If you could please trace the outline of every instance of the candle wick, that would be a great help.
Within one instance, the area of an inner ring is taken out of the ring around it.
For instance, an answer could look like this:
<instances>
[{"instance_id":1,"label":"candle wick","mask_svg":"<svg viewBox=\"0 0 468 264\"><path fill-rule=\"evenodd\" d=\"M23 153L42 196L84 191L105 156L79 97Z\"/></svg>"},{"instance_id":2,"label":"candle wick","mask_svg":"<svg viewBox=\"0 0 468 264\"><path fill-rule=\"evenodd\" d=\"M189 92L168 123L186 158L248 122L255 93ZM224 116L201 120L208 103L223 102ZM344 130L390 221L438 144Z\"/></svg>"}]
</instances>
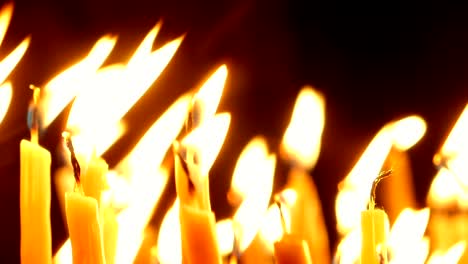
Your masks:
<instances>
[{"instance_id":1,"label":"candle wick","mask_svg":"<svg viewBox=\"0 0 468 264\"><path fill-rule=\"evenodd\" d=\"M40 91L41 91L39 87L30 84L29 88L34 91L33 92L33 97L28 108L27 123L30 130L31 142L36 142L37 144L38 140L39 115L38 104L40 97Z\"/></svg>"},{"instance_id":2,"label":"candle wick","mask_svg":"<svg viewBox=\"0 0 468 264\"><path fill-rule=\"evenodd\" d=\"M287 225L284 213L283 209L284 210L283 206L284 202L281 200L283 200L280 194L275 197L275 203L277 206L279 210L280 214L281 223L282 227L284 233L289 233L289 229Z\"/></svg>"},{"instance_id":3,"label":"candle wick","mask_svg":"<svg viewBox=\"0 0 468 264\"><path fill-rule=\"evenodd\" d=\"M374 180L372 185L370 197L369 207L368 209L372 210L375 208L376 202L376 190L378 185L380 181L389 176L393 173L393 170L391 168L390 170L384 171L381 172Z\"/></svg>"},{"instance_id":4,"label":"candle wick","mask_svg":"<svg viewBox=\"0 0 468 264\"><path fill-rule=\"evenodd\" d=\"M68 131L64 131L62 134L62 135L65 140L66 145L68 149L70 152L70 158L73 169L74 175L75 180L77 185L80 184L80 177L81 171L79 163L76 157L74 147L71 139L71 135Z\"/></svg>"},{"instance_id":5,"label":"candle wick","mask_svg":"<svg viewBox=\"0 0 468 264\"><path fill-rule=\"evenodd\" d=\"M177 154L181 162L182 169L184 170L186 177L187 175L188 185L188 189L190 193L193 193L195 190L195 185L191 179L190 176L190 171L185 157L183 156L188 156L186 154L187 150L185 148L181 147L179 147L178 151L176 151ZM185 152L185 155L184 154Z\"/></svg>"},{"instance_id":6,"label":"candle wick","mask_svg":"<svg viewBox=\"0 0 468 264\"><path fill-rule=\"evenodd\" d=\"M241 256L240 241L239 237L242 236L239 234L242 230L239 225L235 220L234 222L233 220L232 225L234 231L233 242L233 248L231 253L228 258L229 264L240 264L241 262Z\"/></svg>"}]
</instances>

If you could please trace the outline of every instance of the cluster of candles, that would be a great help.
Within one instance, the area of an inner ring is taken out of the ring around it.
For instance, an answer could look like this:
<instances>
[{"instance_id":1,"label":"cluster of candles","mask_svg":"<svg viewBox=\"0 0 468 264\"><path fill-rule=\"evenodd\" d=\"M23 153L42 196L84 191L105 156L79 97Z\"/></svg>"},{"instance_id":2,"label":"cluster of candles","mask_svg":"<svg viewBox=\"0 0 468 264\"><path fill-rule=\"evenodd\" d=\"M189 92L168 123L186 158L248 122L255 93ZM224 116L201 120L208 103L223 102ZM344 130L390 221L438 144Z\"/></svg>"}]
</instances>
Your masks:
<instances>
[{"instance_id":1,"label":"cluster of candles","mask_svg":"<svg viewBox=\"0 0 468 264\"><path fill-rule=\"evenodd\" d=\"M30 140L22 140L20 146L21 263L230 263L425 263L456 263L465 260L465 241L468 237L464 212L467 203L466 180L468 152L468 104L434 161L440 168L428 195L429 208L419 210L411 209L414 202L407 150L416 144L424 135L427 126L421 117L411 116L387 124L375 136L356 165L341 183L336 201L337 229L342 238L332 258L319 197L312 178L308 173L314 166L320 153L321 137L325 121L325 98L311 87L304 87L298 96L289 125L284 134L278 156L291 164L285 188L281 192L271 195L277 155L269 151L267 141L261 136L254 137L245 147L238 159L227 196L234 212L230 219L216 219L210 204L209 172L222 146L229 129L230 113L216 113L228 71L225 65L220 67L193 93L183 95L155 122L125 159L112 171L101 156L126 130L121 118L156 80L176 51L182 40L178 38L153 51L152 46L159 29L159 23L148 34L127 63L102 66L117 40L106 36L98 41L86 57L58 75L40 89L32 86L33 96L27 119L31 134ZM72 99L74 99L64 134L63 150L70 159L70 165L51 174L50 168L52 157L49 151L39 145L40 131L49 125ZM51 245L51 229L50 212L52 177L58 192L70 239L53 255ZM0 63L0 123L6 113L11 99L12 87L7 78L28 47L30 39L26 39ZM158 227L147 225L167 184L170 170L174 170L177 198ZM375 203L377 183L388 175L390 191L384 193L399 193L399 197L385 200L386 211ZM10 4L3 7L0 14L0 40L5 35L14 7ZM172 146L172 154L165 154Z\"/></svg>"}]
</instances>

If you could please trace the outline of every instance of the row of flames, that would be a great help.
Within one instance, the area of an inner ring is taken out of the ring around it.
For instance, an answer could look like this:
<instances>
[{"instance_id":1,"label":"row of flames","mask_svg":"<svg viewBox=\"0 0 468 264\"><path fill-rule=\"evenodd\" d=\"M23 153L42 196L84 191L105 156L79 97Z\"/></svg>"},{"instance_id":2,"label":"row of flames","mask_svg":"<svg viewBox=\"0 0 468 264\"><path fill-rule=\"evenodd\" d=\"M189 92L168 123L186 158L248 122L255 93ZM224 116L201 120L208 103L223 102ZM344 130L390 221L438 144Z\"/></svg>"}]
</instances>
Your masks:
<instances>
[{"instance_id":1,"label":"row of flames","mask_svg":"<svg viewBox=\"0 0 468 264\"><path fill-rule=\"evenodd\" d=\"M43 126L47 127L73 98L74 102L68 118L67 127L80 132L73 137L78 153L102 155L125 131L125 124L120 120L156 80L174 55L182 41L182 36L153 51L152 46L161 25L157 24L147 35L128 62L102 66L116 43L116 38L105 36L98 40L87 56L59 74L42 87L40 106L43 117ZM122 208L118 216L118 234L116 263L131 263L135 258L141 246L149 220L168 181L169 169L163 166L159 168L153 165L162 163L167 151L182 129L192 104L195 100L202 105L205 116L215 116L198 129L190 140L199 150L206 166L204 170L209 171L223 143L229 127L230 114L215 114L227 76L227 67L223 65L214 72L194 95L188 94L181 96L151 127L133 150L107 177L109 188L104 195ZM217 221L218 242L223 255L229 255L233 250L233 240L238 240L238 250L243 253L257 238L271 252L273 242L279 239L283 231L278 207L269 204L272 194L273 178L277 156L269 151L266 140L259 135L249 142L238 159L232 179L229 200L237 208L232 217ZM402 154L417 143L425 134L426 124L421 117L412 116L386 124L375 136L353 169L342 182L336 201L337 230L343 238L337 248L336 258L342 263L357 263L360 252L360 212L365 210L373 181L388 159L393 150ZM308 171L314 167L320 152L321 137L325 121L325 106L323 97L311 88L304 88L299 95L288 127L284 134L281 146L281 157L298 167ZM462 186L468 185L468 178L459 176L467 174L468 146L468 105L441 149L437 159L442 166L433 183L428 199L430 206L440 208L447 204L466 205L468 196ZM402 210L392 226L388 244L391 250L391 263L424 263L429 255L431 241L425 234L430 215L428 208L417 210L407 208ZM176 201L164 218L158 233L158 242L152 251L162 263L181 263L180 233L178 221L178 205ZM28 37L0 62L0 123L7 112L12 96L12 84L6 79L26 51L30 41ZM445 250L433 252L428 263L456 263L464 252L465 243L443 245ZM73 187L73 177L67 173L57 173L55 180L59 196ZM3 7L0 14L0 43L6 33L13 9L11 4ZM71 263L71 248L68 240L55 256L55 263ZM300 188L289 188L282 192L288 203L292 205L303 192Z\"/></svg>"}]
</instances>

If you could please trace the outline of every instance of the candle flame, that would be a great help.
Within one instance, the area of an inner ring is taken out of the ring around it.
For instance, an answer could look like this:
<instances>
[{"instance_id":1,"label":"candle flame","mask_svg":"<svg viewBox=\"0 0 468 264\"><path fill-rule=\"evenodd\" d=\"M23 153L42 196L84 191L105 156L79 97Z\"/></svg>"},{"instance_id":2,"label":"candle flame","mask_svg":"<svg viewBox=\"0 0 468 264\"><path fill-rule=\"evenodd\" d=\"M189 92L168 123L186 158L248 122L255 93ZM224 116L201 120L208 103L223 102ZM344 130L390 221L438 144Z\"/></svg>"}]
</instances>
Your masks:
<instances>
[{"instance_id":1,"label":"candle flame","mask_svg":"<svg viewBox=\"0 0 468 264\"><path fill-rule=\"evenodd\" d=\"M87 56L72 66L60 73L46 84L44 88L46 93L42 103L44 116L43 117L44 126L48 126L74 97L79 93L81 89L86 88L83 84L92 77L104 62L114 47L116 42L116 37L104 36L97 41Z\"/></svg>"},{"instance_id":2,"label":"candle flame","mask_svg":"<svg viewBox=\"0 0 468 264\"><path fill-rule=\"evenodd\" d=\"M234 246L235 236L233 228L233 223L231 219L225 219L217 222L216 225L217 240L218 242L220 253L222 256L226 256L230 254L232 251Z\"/></svg>"},{"instance_id":3,"label":"candle flame","mask_svg":"<svg viewBox=\"0 0 468 264\"><path fill-rule=\"evenodd\" d=\"M0 84L4 82L8 76L23 56L27 49L29 45L30 40L29 37L25 39L9 54L0 62ZM8 28L11 18L13 11L13 4L11 3L3 6L0 12L0 44L2 43Z\"/></svg>"},{"instance_id":4,"label":"candle flame","mask_svg":"<svg viewBox=\"0 0 468 264\"><path fill-rule=\"evenodd\" d=\"M444 252L437 252L433 253L427 262L427 264L454 264L458 263L464 252L466 247L466 243L465 241L461 241L452 246L451 248Z\"/></svg>"},{"instance_id":5,"label":"candle flame","mask_svg":"<svg viewBox=\"0 0 468 264\"><path fill-rule=\"evenodd\" d=\"M8 29L9 23L10 23L13 12L14 7L13 3L8 3L3 6L0 11L0 44L2 43Z\"/></svg>"},{"instance_id":6,"label":"candle flame","mask_svg":"<svg viewBox=\"0 0 468 264\"><path fill-rule=\"evenodd\" d=\"M335 257L340 260L335 263L358 263L359 259L360 259L362 239L360 226L355 229L346 234L346 235L340 242L337 248L337 253Z\"/></svg>"},{"instance_id":7,"label":"candle flame","mask_svg":"<svg viewBox=\"0 0 468 264\"><path fill-rule=\"evenodd\" d=\"M222 65L207 79L199 90L194 96L193 101L194 107L193 117L195 123L199 124L211 117L216 113L223 90L226 79L228 73L226 65Z\"/></svg>"},{"instance_id":8,"label":"candle flame","mask_svg":"<svg viewBox=\"0 0 468 264\"><path fill-rule=\"evenodd\" d=\"M397 122L393 123L392 127L393 143L396 148L402 151L407 150L416 144L424 135L426 131L426 122L421 117L417 116L410 116L400 120Z\"/></svg>"},{"instance_id":9,"label":"candle flame","mask_svg":"<svg viewBox=\"0 0 468 264\"><path fill-rule=\"evenodd\" d=\"M166 185L169 173L167 169L158 168L172 142L179 133L183 126L186 118L190 101L190 97L186 95L178 99L151 127L124 161L119 164L117 169L130 176L125 194L130 200L126 201L127 205L120 213L117 217L118 227L118 234L116 254L116 263L131 263L135 257L141 244L145 228L157 203L160 196ZM67 253L71 244L66 242L58 252L55 258L56 263L71 263L71 255L67 259ZM111 183L116 181L112 177L107 181ZM110 189L117 195L122 192ZM117 197L113 198L118 200L122 197Z\"/></svg>"},{"instance_id":10,"label":"candle flame","mask_svg":"<svg viewBox=\"0 0 468 264\"><path fill-rule=\"evenodd\" d=\"M464 187L468 186L468 178L466 175L468 171L468 140L466 136L468 133L468 103L457 121L443 145L439 153L434 158L434 162L443 170L454 178Z\"/></svg>"},{"instance_id":11,"label":"candle flame","mask_svg":"<svg viewBox=\"0 0 468 264\"><path fill-rule=\"evenodd\" d=\"M464 109L462 113L454 126L451 131L444 143L441 150L442 154L449 155L455 155L468 152L468 139L466 136L468 132L468 103Z\"/></svg>"},{"instance_id":12,"label":"candle flame","mask_svg":"<svg viewBox=\"0 0 468 264\"><path fill-rule=\"evenodd\" d=\"M427 198L428 204L434 207L442 207L448 205L457 205L466 208L468 205L468 195L463 187L457 179L452 173L452 172L444 168L441 168L436 175L434 179L431 184Z\"/></svg>"},{"instance_id":13,"label":"candle flame","mask_svg":"<svg viewBox=\"0 0 468 264\"><path fill-rule=\"evenodd\" d=\"M305 87L300 92L297 98L290 122L284 134L282 142L282 149L288 158L299 164L301 166L308 169L314 167L320 153L321 139L325 121L325 101L322 95L310 87Z\"/></svg>"},{"instance_id":14,"label":"candle flame","mask_svg":"<svg viewBox=\"0 0 468 264\"><path fill-rule=\"evenodd\" d=\"M146 133L123 164L131 177L129 182L131 195L131 200L128 207L119 214L117 219L119 227L117 245L116 263L131 263L135 257L141 244L145 228L168 180L168 172L165 168L162 172L158 167L171 144L182 128L186 118L190 101L189 96L186 95L177 100L156 122Z\"/></svg>"},{"instance_id":15,"label":"candle flame","mask_svg":"<svg viewBox=\"0 0 468 264\"><path fill-rule=\"evenodd\" d=\"M23 56L27 49L30 41L29 38L26 38L9 54L0 62L0 124L5 116L11 101L12 95L12 86L10 82L5 82L7 78L16 66ZM0 11L0 44L2 43L8 29L11 19L13 11L13 3L10 3L3 5Z\"/></svg>"},{"instance_id":16,"label":"candle flame","mask_svg":"<svg viewBox=\"0 0 468 264\"><path fill-rule=\"evenodd\" d=\"M295 203L297 198L297 194L295 190L287 188L283 190L277 197L285 206L281 212L278 204L274 204L269 207L265 215L262 220L261 225L260 232L259 230L260 237L266 246L266 247L272 254L274 250L274 243L281 239L285 232L284 228L286 227L289 230L291 227L291 216L287 208L293 206Z\"/></svg>"},{"instance_id":17,"label":"candle flame","mask_svg":"<svg viewBox=\"0 0 468 264\"><path fill-rule=\"evenodd\" d=\"M182 145L197 153L197 165L199 165L201 177L207 177L210 170L225 140L229 128L231 117L229 113L220 113L203 123L203 124L192 131L181 141ZM204 179L195 179L199 181Z\"/></svg>"},{"instance_id":18,"label":"candle flame","mask_svg":"<svg viewBox=\"0 0 468 264\"><path fill-rule=\"evenodd\" d=\"M425 125L421 125L422 118L411 116L386 125L378 132L366 149L359 160L351 171L341 184L339 192L337 196L335 207L337 218L338 230L342 235L359 226L360 220L360 212L364 210L369 200L369 196L372 185L390 151L392 146L400 146L406 149L412 146L408 143L416 144L424 133L425 129Z\"/></svg>"},{"instance_id":19,"label":"candle flame","mask_svg":"<svg viewBox=\"0 0 468 264\"><path fill-rule=\"evenodd\" d=\"M2 122L8 109L9 105L11 101L12 95L12 86L10 82L9 82L2 84L0 87L0 123Z\"/></svg>"},{"instance_id":20,"label":"candle flame","mask_svg":"<svg viewBox=\"0 0 468 264\"><path fill-rule=\"evenodd\" d=\"M242 152L237 162L233 177L234 189L243 196L241 205L237 210L233 218L234 226L234 230L239 244L238 247L241 252L245 250L258 232L261 225L261 221L266 213L271 195L276 161L276 156L273 154L269 154L266 141L260 137L256 137L249 142Z\"/></svg>"},{"instance_id":21,"label":"candle flame","mask_svg":"<svg viewBox=\"0 0 468 264\"><path fill-rule=\"evenodd\" d=\"M182 263L182 250L179 219L179 201L177 198L176 200L170 209L166 213L161 224L158 237L157 246L157 253L158 261L163 264Z\"/></svg>"},{"instance_id":22,"label":"candle flame","mask_svg":"<svg viewBox=\"0 0 468 264\"><path fill-rule=\"evenodd\" d=\"M429 241L423 237L429 220L429 209L427 208L420 210L415 210L407 208L402 211L393 225L388 240L388 244L391 250L392 259L391 263L397 264L398 263L412 263L416 264L419 263L424 264L429 252Z\"/></svg>"},{"instance_id":23,"label":"candle flame","mask_svg":"<svg viewBox=\"0 0 468 264\"><path fill-rule=\"evenodd\" d=\"M109 127L115 127L126 113L151 86L172 58L181 42L182 37L172 41L156 51L151 52L152 45L159 29L159 24L149 32L127 65L116 64L100 69L81 84L87 88L79 91L69 115L67 127L72 128L76 128L82 133L83 131L88 134L87 140L92 142L92 145L100 144L99 154L103 153L123 132L122 128L112 135L116 137L110 137L111 133L101 133ZM89 138L91 134L95 138Z\"/></svg>"},{"instance_id":24,"label":"candle flame","mask_svg":"<svg viewBox=\"0 0 468 264\"><path fill-rule=\"evenodd\" d=\"M267 143L263 137L257 136L251 140L243 149L237 161L231 181L230 192L234 196L238 197L239 203L248 196L257 192L257 188L263 184L263 179L256 176L261 174L264 169L265 168L255 165L263 163L268 155Z\"/></svg>"},{"instance_id":25,"label":"candle flame","mask_svg":"<svg viewBox=\"0 0 468 264\"><path fill-rule=\"evenodd\" d=\"M275 203L269 207L267 212L261 224L260 232L259 233L261 238L265 243L270 253L273 253L274 249L274 243L280 240L283 234L283 228L281 220L281 215L279 207Z\"/></svg>"}]
</instances>

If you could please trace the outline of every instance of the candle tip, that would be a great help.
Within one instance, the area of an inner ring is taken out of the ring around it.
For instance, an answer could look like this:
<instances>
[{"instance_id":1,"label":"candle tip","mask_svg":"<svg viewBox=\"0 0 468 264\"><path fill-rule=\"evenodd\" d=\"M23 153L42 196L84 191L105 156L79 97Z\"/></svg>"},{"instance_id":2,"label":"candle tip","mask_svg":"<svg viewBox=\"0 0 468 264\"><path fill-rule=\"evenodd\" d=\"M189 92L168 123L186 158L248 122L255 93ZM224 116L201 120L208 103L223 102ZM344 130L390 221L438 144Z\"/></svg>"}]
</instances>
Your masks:
<instances>
[{"instance_id":1,"label":"candle tip","mask_svg":"<svg viewBox=\"0 0 468 264\"><path fill-rule=\"evenodd\" d=\"M64 139L67 147L70 152L70 157L73 169L75 180L78 185L80 182L80 177L81 171L79 163L76 157L74 147L71 138L71 134L69 131L65 131L61 134Z\"/></svg>"},{"instance_id":2,"label":"candle tip","mask_svg":"<svg viewBox=\"0 0 468 264\"><path fill-rule=\"evenodd\" d=\"M379 174L374 180L372 184L370 200L369 204L369 208L372 209L375 207L376 201L375 203L376 197L376 190L378 185L380 181L390 176L393 172L393 170L392 169L388 169L390 170L383 171L379 173Z\"/></svg>"}]
</instances>

